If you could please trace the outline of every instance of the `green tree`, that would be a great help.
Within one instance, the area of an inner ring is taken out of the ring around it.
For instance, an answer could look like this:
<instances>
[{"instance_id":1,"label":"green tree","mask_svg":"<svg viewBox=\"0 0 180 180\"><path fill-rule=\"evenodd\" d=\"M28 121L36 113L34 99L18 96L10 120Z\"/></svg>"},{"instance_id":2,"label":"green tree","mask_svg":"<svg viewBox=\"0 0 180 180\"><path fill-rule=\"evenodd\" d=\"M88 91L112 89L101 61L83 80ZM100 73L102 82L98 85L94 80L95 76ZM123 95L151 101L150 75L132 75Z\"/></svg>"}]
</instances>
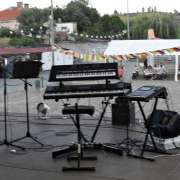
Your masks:
<instances>
[{"instance_id":1,"label":"green tree","mask_svg":"<svg viewBox=\"0 0 180 180\"><path fill-rule=\"evenodd\" d=\"M1 28L0 29L0 37L10 37L11 36L10 32L11 30L7 28L3 27Z\"/></svg>"},{"instance_id":2,"label":"green tree","mask_svg":"<svg viewBox=\"0 0 180 180\"><path fill-rule=\"evenodd\" d=\"M104 16L100 18L99 22L97 24L97 29L99 29L99 33L108 34L114 34L122 32L122 31L125 27L123 22L120 18L119 16L113 15L109 16L111 15L104 15Z\"/></svg>"},{"instance_id":3,"label":"green tree","mask_svg":"<svg viewBox=\"0 0 180 180\"><path fill-rule=\"evenodd\" d=\"M55 7L53 12L54 14L54 20L58 22L60 19L63 23L64 21L64 11L61 7L60 9L57 5L56 9Z\"/></svg>"},{"instance_id":4,"label":"green tree","mask_svg":"<svg viewBox=\"0 0 180 180\"><path fill-rule=\"evenodd\" d=\"M147 32L149 28L153 28L155 31L156 36L159 38L176 38L177 36L177 32L174 15L172 14L164 13L160 13L154 12L152 13L141 13L135 16L130 19L130 28L131 38L134 39L147 39Z\"/></svg>"},{"instance_id":5,"label":"green tree","mask_svg":"<svg viewBox=\"0 0 180 180\"><path fill-rule=\"evenodd\" d=\"M11 38L10 42L9 40L9 45L17 47L26 47L24 46L28 47L26 46L32 47L30 46L36 45L34 44L38 42L34 39L30 37L13 37L15 38Z\"/></svg>"},{"instance_id":6,"label":"green tree","mask_svg":"<svg viewBox=\"0 0 180 180\"><path fill-rule=\"evenodd\" d=\"M31 32L34 35L38 34L40 30L40 27L43 27L43 24L48 21L50 13L49 9L44 9L44 10L36 8L31 8L23 10L22 14L17 18L18 22L20 23L20 27L19 28L24 31L25 34L27 34Z\"/></svg>"},{"instance_id":7,"label":"green tree","mask_svg":"<svg viewBox=\"0 0 180 180\"><path fill-rule=\"evenodd\" d=\"M63 21L68 22L77 22L77 27L79 32L87 31L90 27L94 25L99 20L100 16L96 9L88 7L88 1L82 0L75 0L77 1L72 1L68 4L64 10L64 14Z\"/></svg>"}]
</instances>

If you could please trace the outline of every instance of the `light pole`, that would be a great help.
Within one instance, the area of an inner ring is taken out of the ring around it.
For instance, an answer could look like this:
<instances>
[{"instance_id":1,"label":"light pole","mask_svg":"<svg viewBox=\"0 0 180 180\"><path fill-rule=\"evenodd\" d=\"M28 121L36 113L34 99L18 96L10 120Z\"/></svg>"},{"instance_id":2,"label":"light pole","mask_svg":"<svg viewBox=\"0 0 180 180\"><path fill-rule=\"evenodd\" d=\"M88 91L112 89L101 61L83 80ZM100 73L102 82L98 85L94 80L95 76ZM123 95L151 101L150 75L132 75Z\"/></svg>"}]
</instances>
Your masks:
<instances>
[{"instance_id":1,"label":"light pole","mask_svg":"<svg viewBox=\"0 0 180 180\"><path fill-rule=\"evenodd\" d=\"M50 42L52 50L52 65L54 65L54 56L55 58L54 53L54 49L55 51L54 46L54 37L55 39L54 34L54 20L53 5L53 0L51 0L51 8L50 23Z\"/></svg>"},{"instance_id":2,"label":"light pole","mask_svg":"<svg viewBox=\"0 0 180 180\"><path fill-rule=\"evenodd\" d=\"M127 1L127 38L130 39L130 27L129 14L129 0L125 0Z\"/></svg>"}]
</instances>

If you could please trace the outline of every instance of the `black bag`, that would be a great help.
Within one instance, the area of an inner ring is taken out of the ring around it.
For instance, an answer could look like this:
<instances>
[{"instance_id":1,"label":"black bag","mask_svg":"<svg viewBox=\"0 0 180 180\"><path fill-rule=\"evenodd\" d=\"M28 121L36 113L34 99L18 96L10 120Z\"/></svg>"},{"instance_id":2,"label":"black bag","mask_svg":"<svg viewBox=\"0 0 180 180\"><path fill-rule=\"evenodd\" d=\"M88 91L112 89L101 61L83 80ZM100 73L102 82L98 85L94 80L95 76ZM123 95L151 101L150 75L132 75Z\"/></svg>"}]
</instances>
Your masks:
<instances>
[{"instance_id":1,"label":"black bag","mask_svg":"<svg viewBox=\"0 0 180 180\"><path fill-rule=\"evenodd\" d=\"M180 116L177 112L165 110L154 110L156 111L152 114L152 118L151 125L152 131L155 136L162 138L169 138L178 137L176 136L180 135Z\"/></svg>"}]
</instances>

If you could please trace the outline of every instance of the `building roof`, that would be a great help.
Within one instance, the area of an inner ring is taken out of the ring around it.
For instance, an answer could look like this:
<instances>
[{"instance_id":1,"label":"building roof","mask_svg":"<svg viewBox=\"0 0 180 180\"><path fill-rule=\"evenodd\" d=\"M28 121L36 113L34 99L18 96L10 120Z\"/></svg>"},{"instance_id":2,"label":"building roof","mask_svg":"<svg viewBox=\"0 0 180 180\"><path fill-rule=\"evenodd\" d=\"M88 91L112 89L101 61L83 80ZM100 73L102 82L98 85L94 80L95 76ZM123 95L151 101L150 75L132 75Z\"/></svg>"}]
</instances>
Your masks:
<instances>
[{"instance_id":1,"label":"building roof","mask_svg":"<svg viewBox=\"0 0 180 180\"><path fill-rule=\"evenodd\" d=\"M13 7L11 8L10 8L0 11L0 21L17 20L15 19L21 14L22 10L22 8L17 7Z\"/></svg>"},{"instance_id":2,"label":"building roof","mask_svg":"<svg viewBox=\"0 0 180 180\"><path fill-rule=\"evenodd\" d=\"M37 48L0 48L0 54L1 56L6 55L17 55L31 53L29 54L34 53L38 53L47 52L51 51L51 47L39 47Z\"/></svg>"}]
</instances>

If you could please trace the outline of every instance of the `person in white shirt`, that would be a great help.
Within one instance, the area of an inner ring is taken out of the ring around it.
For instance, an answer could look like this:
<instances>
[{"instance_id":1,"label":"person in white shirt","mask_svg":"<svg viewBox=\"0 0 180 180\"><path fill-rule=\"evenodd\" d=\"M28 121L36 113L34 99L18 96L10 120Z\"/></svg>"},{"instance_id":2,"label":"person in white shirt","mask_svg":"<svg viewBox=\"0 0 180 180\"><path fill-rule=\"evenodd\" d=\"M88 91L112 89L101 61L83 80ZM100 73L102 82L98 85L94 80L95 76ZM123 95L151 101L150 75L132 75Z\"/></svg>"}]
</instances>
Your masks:
<instances>
[{"instance_id":1,"label":"person in white shirt","mask_svg":"<svg viewBox=\"0 0 180 180\"><path fill-rule=\"evenodd\" d=\"M143 72L144 72L144 78L147 79L151 79L153 75L153 70L152 66L149 65Z\"/></svg>"},{"instance_id":2,"label":"person in white shirt","mask_svg":"<svg viewBox=\"0 0 180 180\"><path fill-rule=\"evenodd\" d=\"M136 64L133 69L133 78L136 79L139 75L139 68Z\"/></svg>"},{"instance_id":3,"label":"person in white shirt","mask_svg":"<svg viewBox=\"0 0 180 180\"><path fill-rule=\"evenodd\" d=\"M157 78L160 79L165 79L166 78L166 74L167 72L165 66L162 64L160 64L159 69L157 71Z\"/></svg>"}]
</instances>

